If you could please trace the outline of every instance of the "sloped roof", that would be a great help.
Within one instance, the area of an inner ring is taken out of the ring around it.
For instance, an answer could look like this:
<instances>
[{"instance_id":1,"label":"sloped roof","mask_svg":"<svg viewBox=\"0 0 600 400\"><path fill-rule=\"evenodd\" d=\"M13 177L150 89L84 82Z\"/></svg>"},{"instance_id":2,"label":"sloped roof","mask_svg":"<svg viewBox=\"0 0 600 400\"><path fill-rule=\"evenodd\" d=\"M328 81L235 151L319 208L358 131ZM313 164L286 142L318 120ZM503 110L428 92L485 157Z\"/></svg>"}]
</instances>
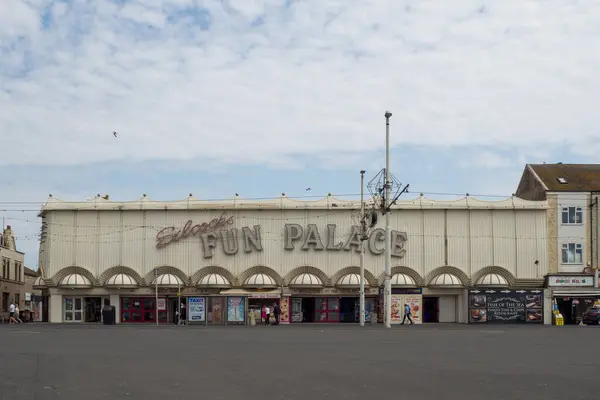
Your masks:
<instances>
[{"instance_id":1,"label":"sloped roof","mask_svg":"<svg viewBox=\"0 0 600 400\"><path fill-rule=\"evenodd\" d=\"M331 196L316 200L294 199L285 196L266 200L258 200L244 199L236 196L230 200L201 200L191 197L177 201L154 201L145 196L136 201L118 202L97 197L86 201L79 202L63 201L51 196L43 206L41 212L54 211L60 211L89 210L94 211L161 210L246 210L279 209L333 209L338 210L345 209L356 210L360 209L360 201L339 199ZM422 196L411 199L403 199L396 202L392 209L545 209L549 206L546 201L528 201L514 196L495 201L482 200L469 196L454 200L435 200ZM371 202L367 201L368 207Z\"/></svg>"},{"instance_id":2,"label":"sloped roof","mask_svg":"<svg viewBox=\"0 0 600 400\"><path fill-rule=\"evenodd\" d=\"M529 164L529 165L548 189L548 191L555 192L570 192L593 191L600 191L600 164ZM561 183L558 178L562 178L567 183Z\"/></svg>"},{"instance_id":3,"label":"sloped roof","mask_svg":"<svg viewBox=\"0 0 600 400\"><path fill-rule=\"evenodd\" d=\"M38 274L39 276L38 271L33 270L27 267L24 267L24 274L28 276L36 276L37 278Z\"/></svg>"}]
</instances>

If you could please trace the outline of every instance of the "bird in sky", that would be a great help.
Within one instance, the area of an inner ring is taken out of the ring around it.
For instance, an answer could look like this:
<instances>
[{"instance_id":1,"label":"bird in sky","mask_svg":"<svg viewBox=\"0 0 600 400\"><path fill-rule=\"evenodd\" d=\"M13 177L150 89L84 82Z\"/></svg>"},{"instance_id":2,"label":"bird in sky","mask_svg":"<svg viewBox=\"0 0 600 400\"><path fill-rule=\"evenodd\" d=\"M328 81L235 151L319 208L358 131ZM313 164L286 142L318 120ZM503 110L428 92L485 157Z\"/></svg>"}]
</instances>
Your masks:
<instances>
[{"instance_id":1,"label":"bird in sky","mask_svg":"<svg viewBox=\"0 0 600 400\"><path fill-rule=\"evenodd\" d=\"M307 191L311 191L311 188L310 187L305 190Z\"/></svg>"},{"instance_id":2,"label":"bird in sky","mask_svg":"<svg viewBox=\"0 0 600 400\"><path fill-rule=\"evenodd\" d=\"M116 131L113 131L113 135L115 138L119 135L118 134Z\"/></svg>"}]
</instances>

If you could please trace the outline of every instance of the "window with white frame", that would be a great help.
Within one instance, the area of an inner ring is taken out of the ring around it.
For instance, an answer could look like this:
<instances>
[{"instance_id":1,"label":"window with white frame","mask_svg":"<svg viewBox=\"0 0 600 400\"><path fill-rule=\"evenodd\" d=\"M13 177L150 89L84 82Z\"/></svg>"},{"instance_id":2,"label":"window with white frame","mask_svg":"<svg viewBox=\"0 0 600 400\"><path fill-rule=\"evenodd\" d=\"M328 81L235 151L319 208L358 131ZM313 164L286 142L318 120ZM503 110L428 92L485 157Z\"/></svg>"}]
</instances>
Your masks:
<instances>
[{"instance_id":1,"label":"window with white frame","mask_svg":"<svg viewBox=\"0 0 600 400\"><path fill-rule=\"evenodd\" d=\"M582 248L582 244L570 243L562 244L562 264L583 264L582 257L583 253Z\"/></svg>"},{"instance_id":2,"label":"window with white frame","mask_svg":"<svg viewBox=\"0 0 600 400\"><path fill-rule=\"evenodd\" d=\"M567 207L562 207L562 224L583 224L583 214L582 207L569 206Z\"/></svg>"}]
</instances>

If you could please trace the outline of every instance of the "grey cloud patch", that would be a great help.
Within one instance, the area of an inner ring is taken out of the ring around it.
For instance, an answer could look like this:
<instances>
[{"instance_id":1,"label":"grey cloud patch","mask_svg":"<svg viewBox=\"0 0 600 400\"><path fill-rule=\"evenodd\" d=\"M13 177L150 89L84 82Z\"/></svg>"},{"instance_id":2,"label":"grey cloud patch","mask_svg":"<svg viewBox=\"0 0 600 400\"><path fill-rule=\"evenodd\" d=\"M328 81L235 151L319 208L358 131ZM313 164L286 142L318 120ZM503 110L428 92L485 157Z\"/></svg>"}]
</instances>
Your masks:
<instances>
[{"instance_id":1,"label":"grey cloud patch","mask_svg":"<svg viewBox=\"0 0 600 400\"><path fill-rule=\"evenodd\" d=\"M550 147L565 142L577 152L578 143L594 141L600 116L595 109L600 99L600 55L595 51L600 8L592 3L561 4L538 1L477 2L458 0L449 8L440 0L428 2L400 1L253 1L203 2L176 0L58 3L52 5L52 25L40 30L40 17L51 2L35 2L37 9L20 0L11 0L9 10L0 14L0 133L5 146L29 151L6 153L0 164L79 164L117 160L183 160L212 157L235 163L282 161L295 154L311 155L339 153L339 163L352 162L354 153L379 151L383 146L383 111L392 109L392 142L397 145ZM115 129L123 133L117 143L106 133Z\"/></svg>"}]
</instances>

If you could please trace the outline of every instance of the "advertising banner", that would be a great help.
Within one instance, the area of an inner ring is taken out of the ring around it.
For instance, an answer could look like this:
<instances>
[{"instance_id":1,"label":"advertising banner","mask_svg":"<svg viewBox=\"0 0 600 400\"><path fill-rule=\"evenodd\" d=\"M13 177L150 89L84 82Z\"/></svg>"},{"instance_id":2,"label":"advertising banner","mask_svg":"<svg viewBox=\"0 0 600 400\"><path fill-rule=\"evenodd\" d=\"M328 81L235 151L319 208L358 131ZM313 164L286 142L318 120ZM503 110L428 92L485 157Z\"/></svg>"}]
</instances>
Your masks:
<instances>
[{"instance_id":1,"label":"advertising banner","mask_svg":"<svg viewBox=\"0 0 600 400\"><path fill-rule=\"evenodd\" d=\"M391 309L391 324L399 324L403 322L405 304L408 304L411 309L411 318L415 324L422 324L422 295L408 294L406 295L392 294ZM408 323L407 319L406 323Z\"/></svg>"},{"instance_id":2,"label":"advertising banner","mask_svg":"<svg viewBox=\"0 0 600 400\"><path fill-rule=\"evenodd\" d=\"M205 298L201 297L188 297L188 321L193 322L201 322L205 321L205 317L206 307Z\"/></svg>"},{"instance_id":3,"label":"advertising banner","mask_svg":"<svg viewBox=\"0 0 600 400\"><path fill-rule=\"evenodd\" d=\"M543 292L539 290L530 290L483 289L469 291L469 323L543 323Z\"/></svg>"},{"instance_id":4,"label":"advertising banner","mask_svg":"<svg viewBox=\"0 0 600 400\"><path fill-rule=\"evenodd\" d=\"M166 299L164 298L159 298L157 303L157 307L158 311L166 311Z\"/></svg>"},{"instance_id":5,"label":"advertising banner","mask_svg":"<svg viewBox=\"0 0 600 400\"><path fill-rule=\"evenodd\" d=\"M290 315L289 311L290 305L290 297L288 296L283 296L280 301L280 312L281 310L280 319L280 323L285 324L290 323Z\"/></svg>"},{"instance_id":6,"label":"advertising banner","mask_svg":"<svg viewBox=\"0 0 600 400\"><path fill-rule=\"evenodd\" d=\"M228 307L227 322L245 322L245 306L244 297L228 297Z\"/></svg>"}]
</instances>

